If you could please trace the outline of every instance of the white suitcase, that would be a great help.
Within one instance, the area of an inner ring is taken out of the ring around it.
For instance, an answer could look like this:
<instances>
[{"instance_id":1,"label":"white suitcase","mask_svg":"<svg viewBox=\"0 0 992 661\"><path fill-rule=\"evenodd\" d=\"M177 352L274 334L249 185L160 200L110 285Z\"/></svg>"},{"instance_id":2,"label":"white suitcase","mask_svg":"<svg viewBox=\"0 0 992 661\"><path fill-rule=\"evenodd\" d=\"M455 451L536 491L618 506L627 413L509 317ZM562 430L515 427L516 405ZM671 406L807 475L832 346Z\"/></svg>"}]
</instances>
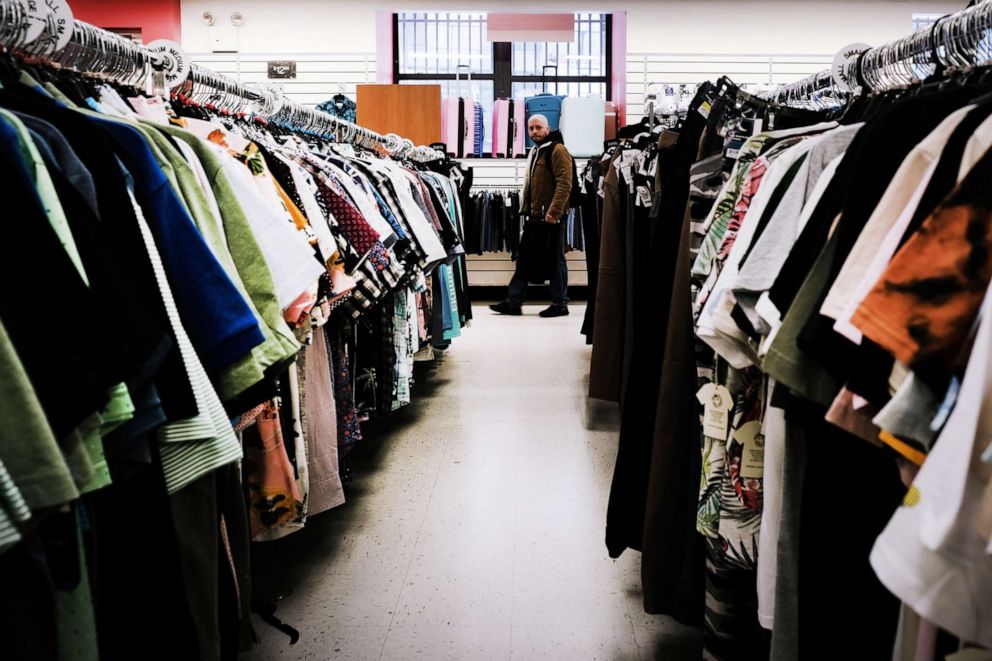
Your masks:
<instances>
[{"instance_id":1,"label":"white suitcase","mask_svg":"<svg viewBox=\"0 0 992 661\"><path fill-rule=\"evenodd\" d=\"M567 97L563 100L560 124L560 129L566 146L571 154L576 157L589 157L602 153L605 136L605 121L606 105L605 100L600 97Z\"/></svg>"}]
</instances>

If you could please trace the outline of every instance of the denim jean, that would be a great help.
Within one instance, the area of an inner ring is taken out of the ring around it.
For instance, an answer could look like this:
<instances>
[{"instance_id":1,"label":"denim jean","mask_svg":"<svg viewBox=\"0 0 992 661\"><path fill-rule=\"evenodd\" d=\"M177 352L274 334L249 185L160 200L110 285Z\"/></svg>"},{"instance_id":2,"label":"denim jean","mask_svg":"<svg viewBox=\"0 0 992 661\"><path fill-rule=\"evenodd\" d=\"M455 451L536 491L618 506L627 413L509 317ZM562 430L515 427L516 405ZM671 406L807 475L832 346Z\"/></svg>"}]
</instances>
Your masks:
<instances>
[{"instance_id":1,"label":"denim jean","mask_svg":"<svg viewBox=\"0 0 992 661\"><path fill-rule=\"evenodd\" d=\"M563 244L564 238L564 231L558 233L558 248L556 252L557 263L550 282L550 289L552 304L566 306L568 302L567 290L568 280L568 273ZM518 305L524 303L528 281L525 277L515 274L509 285L506 300L510 303Z\"/></svg>"}]
</instances>

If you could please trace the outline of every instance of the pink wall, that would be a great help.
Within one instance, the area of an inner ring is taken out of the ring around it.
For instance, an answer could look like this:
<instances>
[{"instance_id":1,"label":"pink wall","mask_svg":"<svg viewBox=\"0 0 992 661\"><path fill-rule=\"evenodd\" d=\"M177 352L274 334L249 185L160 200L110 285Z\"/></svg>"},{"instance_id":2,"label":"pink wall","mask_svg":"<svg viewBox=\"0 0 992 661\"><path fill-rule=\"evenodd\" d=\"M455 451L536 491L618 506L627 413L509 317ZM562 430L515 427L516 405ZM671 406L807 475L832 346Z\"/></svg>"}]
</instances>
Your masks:
<instances>
[{"instance_id":1,"label":"pink wall","mask_svg":"<svg viewBox=\"0 0 992 661\"><path fill-rule=\"evenodd\" d=\"M619 122L620 126L626 126L626 69L627 47L627 13L623 11L612 12L612 74L611 96L613 103L617 104Z\"/></svg>"},{"instance_id":2,"label":"pink wall","mask_svg":"<svg viewBox=\"0 0 992 661\"><path fill-rule=\"evenodd\" d=\"M393 75L393 12L386 10L377 10L376 15L377 71L376 82L380 84L394 84Z\"/></svg>"},{"instance_id":3,"label":"pink wall","mask_svg":"<svg viewBox=\"0 0 992 661\"><path fill-rule=\"evenodd\" d=\"M71 0L70 6L76 19L104 28L140 28L142 32L142 39L145 44L159 38L170 39L181 43L181 23L180 0L143 0L139 2L128 2L101 0Z\"/></svg>"}]
</instances>

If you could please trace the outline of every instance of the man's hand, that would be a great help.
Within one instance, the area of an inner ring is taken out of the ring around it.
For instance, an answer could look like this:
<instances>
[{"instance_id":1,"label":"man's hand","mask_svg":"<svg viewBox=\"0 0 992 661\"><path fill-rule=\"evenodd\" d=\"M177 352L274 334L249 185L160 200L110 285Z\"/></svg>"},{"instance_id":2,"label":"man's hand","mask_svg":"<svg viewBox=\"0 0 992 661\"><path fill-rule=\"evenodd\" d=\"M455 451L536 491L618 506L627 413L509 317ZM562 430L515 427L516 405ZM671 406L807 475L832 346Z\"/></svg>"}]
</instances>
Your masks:
<instances>
[{"instance_id":1,"label":"man's hand","mask_svg":"<svg viewBox=\"0 0 992 661\"><path fill-rule=\"evenodd\" d=\"M552 224L556 223L557 219L550 213L548 213L545 218L545 222Z\"/></svg>"}]
</instances>

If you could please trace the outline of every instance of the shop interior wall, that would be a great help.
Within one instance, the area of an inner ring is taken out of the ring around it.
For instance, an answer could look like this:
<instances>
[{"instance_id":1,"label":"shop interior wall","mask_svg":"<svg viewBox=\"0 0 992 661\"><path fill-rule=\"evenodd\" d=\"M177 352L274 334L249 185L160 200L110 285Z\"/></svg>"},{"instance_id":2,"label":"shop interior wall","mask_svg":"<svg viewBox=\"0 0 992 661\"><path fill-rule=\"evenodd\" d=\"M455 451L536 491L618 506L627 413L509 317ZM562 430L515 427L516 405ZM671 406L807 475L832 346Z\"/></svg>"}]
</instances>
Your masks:
<instances>
[{"instance_id":1,"label":"shop interior wall","mask_svg":"<svg viewBox=\"0 0 992 661\"><path fill-rule=\"evenodd\" d=\"M862 41L874 45L909 33L913 12L948 13L962 9L964 2L884 2L785 0L754 2L723 0L668 1L662 0L630 0L626 2L571 0L504 0L498 5L501 11L537 12L546 11L627 11L629 52L703 53L834 53L849 42ZM215 30L228 23L231 12L239 12L245 20L238 31L241 52L375 52L375 11L486 10L494 5L455 0L368 0L361 2L329 2L317 0L182 0L182 37L189 52L210 51L210 29L202 22L203 11L211 11L216 18Z\"/></svg>"},{"instance_id":2,"label":"shop interior wall","mask_svg":"<svg viewBox=\"0 0 992 661\"><path fill-rule=\"evenodd\" d=\"M786 1L746 2L699 0L692 2L640 1L617 3L553 0L531 1L503 0L500 11L627 11L627 50L625 94L628 122L640 118L645 91L654 83L694 83L725 73L741 83L777 83L791 81L827 67L838 49L854 41L877 44L904 36L911 31L913 13L950 13L961 9L961 2L928 2ZM377 71L392 65L377 61L376 20L388 11L471 10L476 6L464 0L368 0L364 2L327 2L320 0L182 0L182 43L199 63L249 82L266 82L266 61L291 58L298 62L298 79L276 82L298 102L313 105L340 91L353 97L356 84L377 82ZM504 252L470 257L470 275L473 285L496 286L507 283L514 267ZM522 182L522 163L486 159L471 161L478 187ZM584 254L571 253L568 265L572 284L586 285ZM244 21L237 29L231 25L230 14L239 12ZM206 26L201 17L206 10L214 15L214 27ZM216 42L231 52L214 52Z\"/></svg>"}]
</instances>

